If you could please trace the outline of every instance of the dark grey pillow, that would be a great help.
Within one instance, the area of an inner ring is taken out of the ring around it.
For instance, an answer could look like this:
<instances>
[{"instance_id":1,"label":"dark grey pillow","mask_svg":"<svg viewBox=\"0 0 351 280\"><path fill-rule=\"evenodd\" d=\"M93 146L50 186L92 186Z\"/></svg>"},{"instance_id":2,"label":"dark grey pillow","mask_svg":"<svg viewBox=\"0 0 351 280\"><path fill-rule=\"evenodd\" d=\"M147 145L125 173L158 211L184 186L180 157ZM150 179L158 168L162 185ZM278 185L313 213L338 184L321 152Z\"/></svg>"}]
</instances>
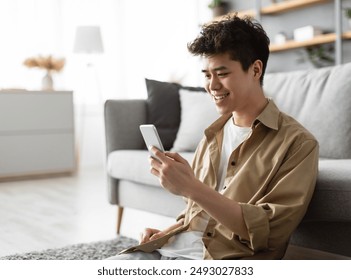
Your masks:
<instances>
[{"instance_id":1,"label":"dark grey pillow","mask_svg":"<svg viewBox=\"0 0 351 280\"><path fill-rule=\"evenodd\" d=\"M147 103L147 122L156 126L165 149L170 150L176 137L180 123L180 115L181 106L180 108L179 89L182 88L195 91L205 91L205 89L201 87L186 87L176 83L164 82L149 79L145 79L148 94Z\"/></svg>"}]
</instances>

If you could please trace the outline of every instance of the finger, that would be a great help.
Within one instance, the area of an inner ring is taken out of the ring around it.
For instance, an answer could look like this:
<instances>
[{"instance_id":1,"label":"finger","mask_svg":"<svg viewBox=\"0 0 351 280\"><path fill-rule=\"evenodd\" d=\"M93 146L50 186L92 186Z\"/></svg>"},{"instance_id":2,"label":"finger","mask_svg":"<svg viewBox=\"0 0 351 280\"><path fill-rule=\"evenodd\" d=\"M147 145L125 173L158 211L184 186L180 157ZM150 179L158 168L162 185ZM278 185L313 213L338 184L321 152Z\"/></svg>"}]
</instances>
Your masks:
<instances>
[{"instance_id":1,"label":"finger","mask_svg":"<svg viewBox=\"0 0 351 280\"><path fill-rule=\"evenodd\" d=\"M150 169L150 173L155 176L158 177L160 176L160 172L156 169L151 167Z\"/></svg>"},{"instance_id":2,"label":"finger","mask_svg":"<svg viewBox=\"0 0 351 280\"><path fill-rule=\"evenodd\" d=\"M173 159L178 162L184 163L188 163L189 162L177 153L167 152L165 154L166 157L169 157Z\"/></svg>"},{"instance_id":3,"label":"finger","mask_svg":"<svg viewBox=\"0 0 351 280\"><path fill-rule=\"evenodd\" d=\"M161 167L162 163L157 159L151 156L150 158L149 156L149 162L151 167L157 169L158 171Z\"/></svg>"},{"instance_id":4,"label":"finger","mask_svg":"<svg viewBox=\"0 0 351 280\"><path fill-rule=\"evenodd\" d=\"M146 229L141 233L141 237L140 242L141 244L146 242L148 241L150 237L153 233L151 229L148 228Z\"/></svg>"},{"instance_id":5,"label":"finger","mask_svg":"<svg viewBox=\"0 0 351 280\"><path fill-rule=\"evenodd\" d=\"M151 148L150 146L150 150L155 156L155 158L156 156L158 160L162 163L166 160L167 160L167 158L164 153L160 151L160 150L153 146Z\"/></svg>"},{"instance_id":6,"label":"finger","mask_svg":"<svg viewBox=\"0 0 351 280\"><path fill-rule=\"evenodd\" d=\"M149 239L149 236L145 233L141 233L140 244L146 243Z\"/></svg>"},{"instance_id":7,"label":"finger","mask_svg":"<svg viewBox=\"0 0 351 280\"><path fill-rule=\"evenodd\" d=\"M159 238L163 236L164 234L161 232L158 233L154 234L150 237L149 241L150 240L151 241Z\"/></svg>"},{"instance_id":8,"label":"finger","mask_svg":"<svg viewBox=\"0 0 351 280\"><path fill-rule=\"evenodd\" d=\"M139 244L141 244L145 243L145 237L144 233L140 233Z\"/></svg>"}]
</instances>

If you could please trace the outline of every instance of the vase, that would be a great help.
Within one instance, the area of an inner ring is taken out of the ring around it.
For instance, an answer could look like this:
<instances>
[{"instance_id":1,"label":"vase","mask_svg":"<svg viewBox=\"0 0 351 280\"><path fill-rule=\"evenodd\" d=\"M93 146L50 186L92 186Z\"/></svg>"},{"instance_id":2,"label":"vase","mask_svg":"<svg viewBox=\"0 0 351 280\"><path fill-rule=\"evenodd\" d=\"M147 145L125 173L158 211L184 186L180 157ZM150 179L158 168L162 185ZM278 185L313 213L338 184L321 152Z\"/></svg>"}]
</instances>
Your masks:
<instances>
[{"instance_id":1,"label":"vase","mask_svg":"<svg viewBox=\"0 0 351 280\"><path fill-rule=\"evenodd\" d=\"M42 79L42 90L47 90L52 91L53 89L53 79L50 71L47 71L45 75Z\"/></svg>"}]
</instances>

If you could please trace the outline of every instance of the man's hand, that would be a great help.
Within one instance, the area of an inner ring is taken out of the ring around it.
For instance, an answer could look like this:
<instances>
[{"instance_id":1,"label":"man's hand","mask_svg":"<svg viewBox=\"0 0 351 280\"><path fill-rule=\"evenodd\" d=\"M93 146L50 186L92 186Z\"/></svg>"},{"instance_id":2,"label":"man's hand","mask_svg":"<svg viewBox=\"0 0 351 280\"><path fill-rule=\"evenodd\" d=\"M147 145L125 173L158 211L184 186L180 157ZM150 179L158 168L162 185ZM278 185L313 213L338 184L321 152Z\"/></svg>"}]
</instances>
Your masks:
<instances>
[{"instance_id":1,"label":"man's hand","mask_svg":"<svg viewBox=\"0 0 351 280\"><path fill-rule=\"evenodd\" d=\"M163 153L153 146L151 150L157 159L150 157L151 173L159 178L159 180L162 186L173 194L182 196L187 197L189 196L189 192L193 191L196 186L198 186L199 180L197 180L195 176L191 167L187 161L177 153L167 152Z\"/></svg>"},{"instance_id":2,"label":"man's hand","mask_svg":"<svg viewBox=\"0 0 351 280\"><path fill-rule=\"evenodd\" d=\"M203 183L196 178L188 162L177 153L164 153L153 147L152 151L157 158L150 158L151 169L151 173L159 178L159 180L162 186L173 194L180 195L190 199L197 203L203 209L213 218L232 231L237 233L244 239L249 240L248 230L244 221L242 211L239 203L226 197Z\"/></svg>"},{"instance_id":3,"label":"man's hand","mask_svg":"<svg viewBox=\"0 0 351 280\"><path fill-rule=\"evenodd\" d=\"M140 244L142 244L156 239L160 238L168 233L174 229L175 229L183 225L184 221L184 219L180 219L176 224L172 225L164 230L162 231L158 230L158 229L149 228L143 229L145 230L141 233L140 240Z\"/></svg>"},{"instance_id":4,"label":"man's hand","mask_svg":"<svg viewBox=\"0 0 351 280\"><path fill-rule=\"evenodd\" d=\"M140 244L142 244L156 239L161 237L165 235L165 232L155 229L151 228L147 228L141 233L140 240Z\"/></svg>"}]
</instances>

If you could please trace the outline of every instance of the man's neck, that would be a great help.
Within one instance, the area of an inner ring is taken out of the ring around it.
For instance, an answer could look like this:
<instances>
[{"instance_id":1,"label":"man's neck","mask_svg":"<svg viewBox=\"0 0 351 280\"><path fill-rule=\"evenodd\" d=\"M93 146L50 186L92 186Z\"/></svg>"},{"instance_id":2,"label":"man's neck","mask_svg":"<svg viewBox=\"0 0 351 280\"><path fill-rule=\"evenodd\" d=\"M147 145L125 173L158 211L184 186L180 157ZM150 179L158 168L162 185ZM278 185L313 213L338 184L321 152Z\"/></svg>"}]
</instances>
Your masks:
<instances>
[{"instance_id":1,"label":"man's neck","mask_svg":"<svg viewBox=\"0 0 351 280\"><path fill-rule=\"evenodd\" d=\"M248 106L241 111L236 111L232 113L235 126L236 125L242 127L251 127L251 126L254 121L264 109L268 103L268 98L267 100L263 94L262 95L254 101L250 103L250 106Z\"/></svg>"}]
</instances>

